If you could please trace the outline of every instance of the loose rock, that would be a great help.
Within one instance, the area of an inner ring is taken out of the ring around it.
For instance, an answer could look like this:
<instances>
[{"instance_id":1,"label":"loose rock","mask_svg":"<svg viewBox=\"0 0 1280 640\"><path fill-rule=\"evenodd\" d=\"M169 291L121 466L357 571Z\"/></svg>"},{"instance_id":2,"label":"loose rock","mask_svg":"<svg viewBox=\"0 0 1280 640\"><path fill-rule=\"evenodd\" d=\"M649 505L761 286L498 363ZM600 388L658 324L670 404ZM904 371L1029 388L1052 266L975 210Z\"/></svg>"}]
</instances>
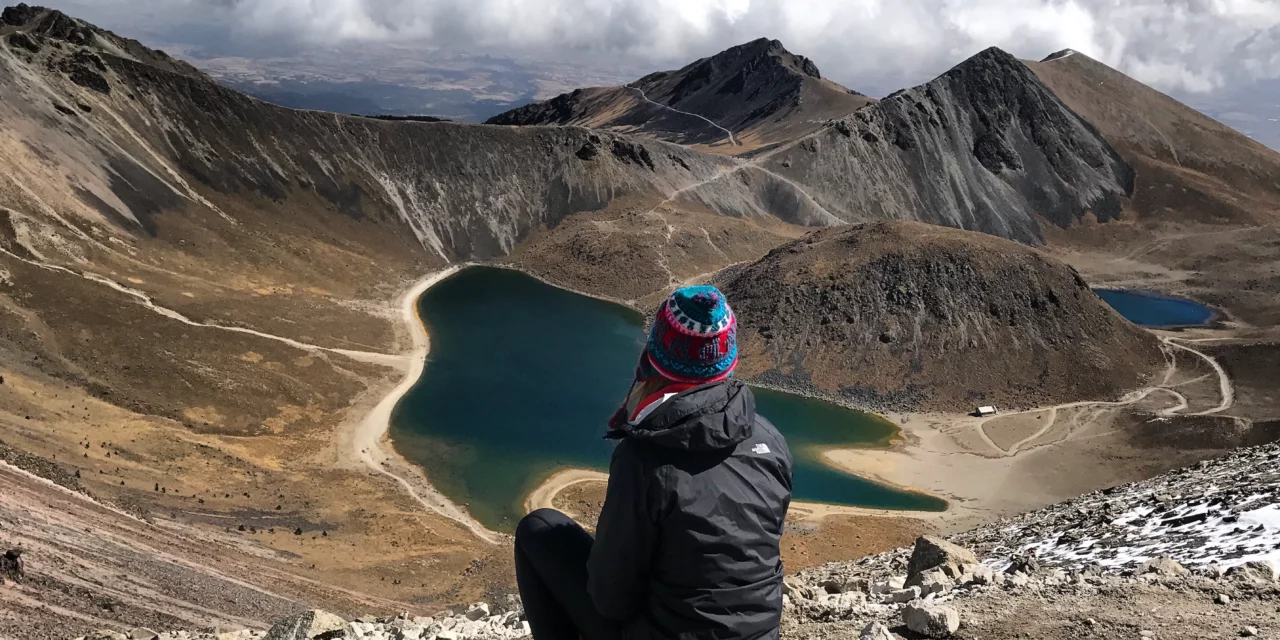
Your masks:
<instances>
[{"instance_id":1,"label":"loose rock","mask_svg":"<svg viewBox=\"0 0 1280 640\"><path fill-rule=\"evenodd\" d=\"M908 564L907 572L909 581L923 571L941 568L945 566L957 576L962 573L963 567L977 565L978 561L973 552L935 536L922 536L916 540L914 549Z\"/></svg>"},{"instance_id":2,"label":"loose rock","mask_svg":"<svg viewBox=\"0 0 1280 640\"><path fill-rule=\"evenodd\" d=\"M344 630L347 626L346 621L331 613L321 610L310 610L285 619L277 623L268 630L264 640L313 640L319 636Z\"/></svg>"},{"instance_id":3,"label":"loose rock","mask_svg":"<svg viewBox=\"0 0 1280 640\"><path fill-rule=\"evenodd\" d=\"M912 604L903 609L903 620L909 630L931 638L947 638L958 629L960 624L960 615L954 608L947 606L923 604L918 605Z\"/></svg>"},{"instance_id":4,"label":"loose rock","mask_svg":"<svg viewBox=\"0 0 1280 640\"><path fill-rule=\"evenodd\" d=\"M877 622L873 622L862 629L858 640L896 640L895 637L885 625Z\"/></svg>"}]
</instances>

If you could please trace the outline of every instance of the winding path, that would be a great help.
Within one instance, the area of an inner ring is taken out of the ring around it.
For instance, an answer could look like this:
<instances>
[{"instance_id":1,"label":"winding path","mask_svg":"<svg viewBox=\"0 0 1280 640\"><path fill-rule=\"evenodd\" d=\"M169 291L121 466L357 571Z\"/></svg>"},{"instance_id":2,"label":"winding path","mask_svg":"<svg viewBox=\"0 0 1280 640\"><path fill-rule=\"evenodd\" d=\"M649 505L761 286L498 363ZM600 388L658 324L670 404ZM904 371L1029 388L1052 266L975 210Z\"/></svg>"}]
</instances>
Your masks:
<instances>
[{"instance_id":1,"label":"winding path","mask_svg":"<svg viewBox=\"0 0 1280 640\"><path fill-rule=\"evenodd\" d=\"M1088 407L1104 407L1113 408L1133 405L1158 392L1168 393L1175 397L1178 403L1159 412L1159 416L1202 416L1220 413L1234 406L1234 386L1224 368L1211 357L1202 352L1178 342L1176 338L1161 336L1160 342L1172 349L1178 349L1189 352L1206 361L1213 369L1218 377L1221 402L1217 407L1194 413L1183 413L1190 407L1186 396L1174 388L1188 383L1168 384L1177 371L1176 359L1171 358L1161 384L1134 391L1117 401L1080 401L1002 414L975 422L974 427L983 441L1002 456L1014 456L1026 445L1035 441L1056 427L1059 410ZM1007 450L997 445L990 437L985 428L988 423L994 420L1015 416L1046 412L1050 413L1045 425L1035 433L1011 445Z\"/></svg>"},{"instance_id":2,"label":"winding path","mask_svg":"<svg viewBox=\"0 0 1280 640\"><path fill-rule=\"evenodd\" d=\"M623 85L627 88L636 91L644 101L654 105L671 111L677 113L697 118L724 132L727 136L732 146L740 146L734 137L733 132L704 116L694 113L680 110L665 104L657 102L649 98L642 89L629 85Z\"/></svg>"},{"instance_id":3,"label":"winding path","mask_svg":"<svg viewBox=\"0 0 1280 640\"><path fill-rule=\"evenodd\" d=\"M405 356L365 351L336 348L312 344L247 328L195 321L176 311L156 304L152 298L144 292L123 285L113 280L92 272L79 272L60 265L25 258L1 247L0 252L12 258L33 266L43 269L80 277L86 280L108 287L137 299L146 308L162 316L190 326L214 329L245 334L281 342L295 348L315 352L328 352L346 356L360 361L391 366L397 366L404 362Z\"/></svg>"},{"instance_id":4,"label":"winding path","mask_svg":"<svg viewBox=\"0 0 1280 640\"><path fill-rule=\"evenodd\" d=\"M91 272L79 272L60 265L24 258L0 246L0 253L35 267L79 277L133 297L144 307L161 316L190 326L239 333L276 341L301 350L332 353L360 361L393 367L405 371L402 381L389 393L353 428L345 440L351 441L338 453L343 460L353 460L395 481L416 501L428 510L457 522L483 541L495 544L501 541L502 536L484 527L467 512L438 491L409 465L382 450L380 441L389 428L392 411L401 398L421 376L429 348L429 339L416 312L416 300L429 288L466 265L456 265L431 274L419 281L401 296L399 307L413 342L412 350L406 354L393 354L326 347L246 328L195 321L176 311L159 305L147 294Z\"/></svg>"}]
</instances>

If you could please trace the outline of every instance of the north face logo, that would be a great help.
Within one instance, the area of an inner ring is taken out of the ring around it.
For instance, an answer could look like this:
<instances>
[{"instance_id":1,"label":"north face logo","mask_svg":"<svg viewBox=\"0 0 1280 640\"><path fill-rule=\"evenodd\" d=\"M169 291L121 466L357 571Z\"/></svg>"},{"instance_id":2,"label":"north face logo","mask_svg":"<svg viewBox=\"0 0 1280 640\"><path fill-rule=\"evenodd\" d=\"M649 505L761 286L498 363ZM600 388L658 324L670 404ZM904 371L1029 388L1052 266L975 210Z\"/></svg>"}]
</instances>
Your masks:
<instances>
[{"instance_id":1,"label":"north face logo","mask_svg":"<svg viewBox=\"0 0 1280 640\"><path fill-rule=\"evenodd\" d=\"M765 443L761 443L756 445L752 448L752 452L758 455L762 455L770 453L769 447Z\"/></svg>"}]
</instances>

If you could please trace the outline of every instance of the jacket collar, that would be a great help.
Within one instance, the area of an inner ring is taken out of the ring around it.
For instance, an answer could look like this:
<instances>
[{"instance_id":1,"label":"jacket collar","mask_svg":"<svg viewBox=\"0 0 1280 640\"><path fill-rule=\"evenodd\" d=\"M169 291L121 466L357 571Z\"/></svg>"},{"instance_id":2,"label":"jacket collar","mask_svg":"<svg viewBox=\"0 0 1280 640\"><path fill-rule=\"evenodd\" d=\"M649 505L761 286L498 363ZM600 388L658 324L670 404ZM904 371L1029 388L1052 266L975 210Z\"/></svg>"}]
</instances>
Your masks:
<instances>
[{"instance_id":1,"label":"jacket collar","mask_svg":"<svg viewBox=\"0 0 1280 640\"><path fill-rule=\"evenodd\" d=\"M698 451L718 450L732 447L751 437L755 419L755 401L750 389L740 381L732 379L703 385L688 389L665 401L636 425L620 424L605 436L612 439L631 438L645 440L667 449Z\"/></svg>"}]
</instances>

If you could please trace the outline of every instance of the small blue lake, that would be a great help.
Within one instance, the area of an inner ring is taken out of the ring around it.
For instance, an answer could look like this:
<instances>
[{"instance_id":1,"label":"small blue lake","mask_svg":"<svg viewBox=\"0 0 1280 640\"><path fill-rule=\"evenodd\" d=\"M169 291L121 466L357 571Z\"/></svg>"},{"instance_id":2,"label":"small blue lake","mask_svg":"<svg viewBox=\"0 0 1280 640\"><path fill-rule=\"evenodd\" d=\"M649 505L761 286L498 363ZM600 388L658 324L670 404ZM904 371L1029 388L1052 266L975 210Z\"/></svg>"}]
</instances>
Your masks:
<instances>
[{"instance_id":1,"label":"small blue lake","mask_svg":"<svg viewBox=\"0 0 1280 640\"><path fill-rule=\"evenodd\" d=\"M1208 324L1217 316L1213 309L1191 300L1151 292L1124 290L1094 289L1095 293L1129 321L1141 326L1151 328L1171 328L1204 326Z\"/></svg>"},{"instance_id":2,"label":"small blue lake","mask_svg":"<svg viewBox=\"0 0 1280 640\"><path fill-rule=\"evenodd\" d=\"M434 286L418 301L418 310L431 338L431 350L423 375L392 412L391 436L398 452L425 468L433 485L490 528L510 531L522 515L524 498L558 468L570 467L607 470L614 444L603 439L605 424L625 395L644 341L643 318L633 310L552 287L522 273L487 267L470 267ZM881 485L826 465L821 454L826 448L885 447L897 433L897 427L882 417L792 395L756 388L757 409L774 422L787 439L795 459L794 494L798 500L889 509L933 511L945 509L946 503L938 498Z\"/></svg>"}]
</instances>

